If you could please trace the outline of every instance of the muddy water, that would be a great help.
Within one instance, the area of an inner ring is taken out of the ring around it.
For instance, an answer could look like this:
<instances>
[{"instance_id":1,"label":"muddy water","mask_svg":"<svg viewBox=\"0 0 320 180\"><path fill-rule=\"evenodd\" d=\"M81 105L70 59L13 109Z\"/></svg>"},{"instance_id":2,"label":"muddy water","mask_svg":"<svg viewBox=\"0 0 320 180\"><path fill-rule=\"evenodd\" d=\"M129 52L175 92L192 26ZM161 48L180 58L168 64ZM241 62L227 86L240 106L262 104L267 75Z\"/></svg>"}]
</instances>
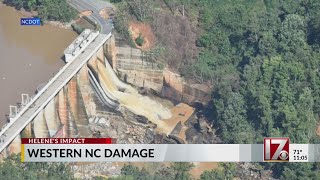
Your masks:
<instances>
[{"instance_id":1,"label":"muddy water","mask_svg":"<svg viewBox=\"0 0 320 180\"><path fill-rule=\"evenodd\" d=\"M48 25L28 27L26 26L20 26L20 18L23 16L13 8L0 4L0 126L2 126L6 120L5 115L9 113L9 105L16 105L16 103L21 101L21 93L33 94L39 85L47 82L64 64L61 58L63 54L63 50L75 39L76 35L73 31L62 29Z\"/></svg>"}]
</instances>

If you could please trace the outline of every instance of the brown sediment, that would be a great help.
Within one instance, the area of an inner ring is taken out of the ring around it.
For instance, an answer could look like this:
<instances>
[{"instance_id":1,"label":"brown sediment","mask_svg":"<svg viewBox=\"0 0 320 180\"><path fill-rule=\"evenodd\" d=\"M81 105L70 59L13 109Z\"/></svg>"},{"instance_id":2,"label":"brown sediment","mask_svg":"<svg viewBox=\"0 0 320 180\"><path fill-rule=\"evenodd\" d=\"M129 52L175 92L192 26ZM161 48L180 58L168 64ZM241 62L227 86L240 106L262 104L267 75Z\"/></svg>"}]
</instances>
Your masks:
<instances>
[{"instance_id":1,"label":"brown sediment","mask_svg":"<svg viewBox=\"0 0 320 180\"><path fill-rule=\"evenodd\" d=\"M171 113L169 108L163 106L160 102L153 100L149 97L138 94L138 91L132 87L128 85L128 87L125 92L119 91L114 81L111 77L107 72L105 65L99 61L94 61L97 63L97 67L99 76L100 83L103 89L111 93L113 97L115 97L118 102L128 110L133 113L141 116L145 117L153 123L157 125L158 129L165 134L169 134L173 130L174 126L168 125L162 120L171 118Z\"/></svg>"},{"instance_id":2,"label":"brown sediment","mask_svg":"<svg viewBox=\"0 0 320 180\"><path fill-rule=\"evenodd\" d=\"M317 135L320 136L320 124L318 124L316 131Z\"/></svg>"},{"instance_id":3,"label":"brown sediment","mask_svg":"<svg viewBox=\"0 0 320 180\"><path fill-rule=\"evenodd\" d=\"M195 162L197 163L192 163L196 166L192 169L189 172L193 178L198 179L203 172L207 170L209 171L214 169L218 168L218 163L214 162ZM144 168L149 169L148 166L150 166L152 164L158 165L159 167L161 166L168 167L172 164L168 162L159 163L155 163L137 162L126 163L124 162L113 162L113 166L119 167L123 167L124 165L128 165L130 164L139 167L140 169Z\"/></svg>"},{"instance_id":4,"label":"brown sediment","mask_svg":"<svg viewBox=\"0 0 320 180\"><path fill-rule=\"evenodd\" d=\"M143 36L144 41L143 45L141 47L137 45L137 47L141 48L143 50L149 50L154 46L156 42L156 38L154 34L150 25L144 23L138 22L131 22L129 26L129 29L131 33L133 40L135 43L135 39L141 34L142 38Z\"/></svg>"},{"instance_id":5,"label":"brown sediment","mask_svg":"<svg viewBox=\"0 0 320 180\"><path fill-rule=\"evenodd\" d=\"M201 177L200 176L203 172L207 170L208 171L218 168L218 163L214 162L197 162L192 164L196 165L195 166L195 168L193 168L190 172L190 173L193 177L197 179Z\"/></svg>"},{"instance_id":6,"label":"brown sediment","mask_svg":"<svg viewBox=\"0 0 320 180\"><path fill-rule=\"evenodd\" d=\"M80 12L82 16L88 16L92 15L93 11L91 10L88 10Z\"/></svg>"},{"instance_id":7,"label":"brown sediment","mask_svg":"<svg viewBox=\"0 0 320 180\"><path fill-rule=\"evenodd\" d=\"M171 108L171 111L172 117L168 119L163 120L166 125L165 127L172 127L171 132L175 126L180 122L181 122L182 126L180 133L179 132L178 137L186 142L186 137L185 132L187 129L185 123L190 117L194 112L194 108L184 103L181 103ZM157 127L156 131L162 132L164 131L161 127Z\"/></svg>"},{"instance_id":8,"label":"brown sediment","mask_svg":"<svg viewBox=\"0 0 320 180\"><path fill-rule=\"evenodd\" d=\"M108 9L109 8L106 8L102 9L99 13L101 17L107 20L109 18Z\"/></svg>"}]
</instances>

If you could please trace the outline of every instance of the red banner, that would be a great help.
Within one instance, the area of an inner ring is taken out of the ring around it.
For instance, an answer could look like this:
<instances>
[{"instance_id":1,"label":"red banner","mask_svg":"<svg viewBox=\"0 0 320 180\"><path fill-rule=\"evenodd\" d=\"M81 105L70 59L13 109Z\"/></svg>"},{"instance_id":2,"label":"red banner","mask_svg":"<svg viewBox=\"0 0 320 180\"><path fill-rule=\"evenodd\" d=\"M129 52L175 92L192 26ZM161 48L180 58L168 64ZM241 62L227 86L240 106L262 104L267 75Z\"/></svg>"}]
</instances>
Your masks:
<instances>
[{"instance_id":1,"label":"red banner","mask_svg":"<svg viewBox=\"0 0 320 180\"><path fill-rule=\"evenodd\" d=\"M21 144L115 144L116 140L112 138L22 138L21 140Z\"/></svg>"}]
</instances>

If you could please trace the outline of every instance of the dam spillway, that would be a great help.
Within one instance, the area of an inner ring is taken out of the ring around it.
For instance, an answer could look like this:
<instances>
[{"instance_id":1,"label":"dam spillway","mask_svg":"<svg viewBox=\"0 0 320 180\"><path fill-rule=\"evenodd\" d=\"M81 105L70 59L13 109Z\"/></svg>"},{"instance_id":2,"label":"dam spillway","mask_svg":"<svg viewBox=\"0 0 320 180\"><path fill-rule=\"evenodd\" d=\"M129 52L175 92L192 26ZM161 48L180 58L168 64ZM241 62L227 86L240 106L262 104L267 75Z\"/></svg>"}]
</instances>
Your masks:
<instances>
[{"instance_id":1,"label":"dam spillway","mask_svg":"<svg viewBox=\"0 0 320 180\"><path fill-rule=\"evenodd\" d=\"M101 85L105 91L108 91L114 97L116 97L118 102L127 109L135 114L146 117L147 119L156 124L161 126L162 122L161 120L168 119L171 117L171 113L169 109L164 107L159 103L153 100L146 96L140 95L136 89L131 86L121 82L115 74L111 67L108 63L104 64L98 60L97 63L97 68Z\"/></svg>"},{"instance_id":2,"label":"dam spillway","mask_svg":"<svg viewBox=\"0 0 320 180\"><path fill-rule=\"evenodd\" d=\"M16 144L8 145L12 142L19 142L20 133L22 137L92 137L93 133L88 126L89 122L89 118L97 115L97 107L99 106L95 100L96 96L100 96L100 100L104 101L109 108L114 110L121 114L124 110L140 116L144 117L154 124L161 128L166 129L166 124L161 121L171 117L170 109L166 108L160 103L146 96L139 94L137 90L130 85L123 82L119 79L105 57L104 52L104 43L112 34L107 35L100 35L76 58L65 65L59 73L54 77L50 81L16 116L12 120L9 125L4 128L0 135L4 140L0 145L0 151L5 150L2 154L10 154L18 151ZM168 127L167 133L172 131L173 127ZM19 140L12 141L17 138Z\"/></svg>"}]
</instances>

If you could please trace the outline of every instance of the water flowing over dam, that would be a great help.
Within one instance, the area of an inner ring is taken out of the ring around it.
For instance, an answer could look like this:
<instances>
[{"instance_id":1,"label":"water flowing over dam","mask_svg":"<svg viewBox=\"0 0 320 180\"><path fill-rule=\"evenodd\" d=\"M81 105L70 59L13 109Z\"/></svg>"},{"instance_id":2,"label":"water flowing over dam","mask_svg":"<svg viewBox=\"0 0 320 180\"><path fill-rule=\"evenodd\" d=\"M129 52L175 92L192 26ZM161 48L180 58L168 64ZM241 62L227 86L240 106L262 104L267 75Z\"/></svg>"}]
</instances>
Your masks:
<instances>
[{"instance_id":1,"label":"water flowing over dam","mask_svg":"<svg viewBox=\"0 0 320 180\"><path fill-rule=\"evenodd\" d=\"M97 60L96 65L99 76L99 80L102 87L104 91L112 95L119 103L119 104L135 114L146 117L149 120L159 126L162 126L162 120L171 118L171 113L168 109L164 107L159 103L153 100L146 96L140 95L137 90L130 86L120 81L109 64L109 63L102 64L101 60Z\"/></svg>"},{"instance_id":2,"label":"water flowing over dam","mask_svg":"<svg viewBox=\"0 0 320 180\"><path fill-rule=\"evenodd\" d=\"M90 117L97 117L99 111L117 113L125 117L128 114L134 114L135 116L144 118L156 126L162 133L168 134L175 128L169 123L165 123L166 119L170 119L172 116L170 108L166 107L161 103L147 96L139 94L138 90L120 80L112 68L105 56L105 42L109 36L99 35L95 41L81 54L74 60L68 63L37 95L35 99L29 100L33 104L27 104L16 116L12 118L10 124L3 128L0 136L7 140L2 144L1 148L6 150L1 152L3 157L8 154L20 152L20 147L19 145L21 137L86 137L92 137L94 132L89 127L89 121ZM54 91L51 89L59 86L63 88ZM69 72L69 78L65 78ZM21 132L17 129L23 128ZM12 143L5 149L6 145ZM5 133L9 134L8 139ZM23 120L28 118L30 120Z\"/></svg>"}]
</instances>

